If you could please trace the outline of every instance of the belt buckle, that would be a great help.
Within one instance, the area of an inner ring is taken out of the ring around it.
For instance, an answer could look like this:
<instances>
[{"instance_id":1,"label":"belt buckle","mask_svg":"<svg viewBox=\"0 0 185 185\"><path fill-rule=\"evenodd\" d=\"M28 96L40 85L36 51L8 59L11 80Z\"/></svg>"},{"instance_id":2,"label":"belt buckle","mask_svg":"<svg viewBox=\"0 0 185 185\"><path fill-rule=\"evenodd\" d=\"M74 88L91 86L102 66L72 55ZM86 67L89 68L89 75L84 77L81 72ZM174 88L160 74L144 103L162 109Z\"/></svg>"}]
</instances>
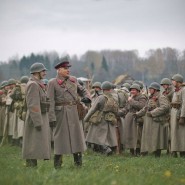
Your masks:
<instances>
[{"instance_id":1,"label":"belt buckle","mask_svg":"<svg viewBox=\"0 0 185 185\"><path fill-rule=\"evenodd\" d=\"M70 100L69 105L73 105L73 102L71 101Z\"/></svg>"}]
</instances>

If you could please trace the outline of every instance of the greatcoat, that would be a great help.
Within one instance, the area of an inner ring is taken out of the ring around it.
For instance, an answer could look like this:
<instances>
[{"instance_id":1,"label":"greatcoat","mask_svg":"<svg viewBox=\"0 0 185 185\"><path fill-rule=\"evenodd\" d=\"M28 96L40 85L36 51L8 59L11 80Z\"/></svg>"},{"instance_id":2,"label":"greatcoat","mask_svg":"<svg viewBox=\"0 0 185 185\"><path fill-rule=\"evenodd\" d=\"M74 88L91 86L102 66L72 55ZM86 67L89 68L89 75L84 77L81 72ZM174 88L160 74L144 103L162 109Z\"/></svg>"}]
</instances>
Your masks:
<instances>
[{"instance_id":1,"label":"greatcoat","mask_svg":"<svg viewBox=\"0 0 185 185\"><path fill-rule=\"evenodd\" d=\"M51 122L56 121L56 126L53 131L54 143L54 154L58 155L65 154L71 154L79 152L82 152L86 150L86 146L85 141L82 125L79 120L78 112L76 103L79 95L82 97L86 97L90 99L90 95L86 88L80 85L75 77L71 76L69 78L65 78L57 75L57 77L50 80L48 84L48 95L51 101L49 115L49 121Z\"/></svg>"},{"instance_id":2,"label":"greatcoat","mask_svg":"<svg viewBox=\"0 0 185 185\"><path fill-rule=\"evenodd\" d=\"M96 144L104 146L114 147L118 145L117 140L116 134L116 130L115 125L105 120L104 116L103 115L101 122L97 124L91 124L87 135L86 137L86 141L90 143ZM93 114L97 111L101 111L102 112L106 102L106 97L103 95L99 95L101 96L98 96L90 109L84 119L84 121L88 122ZM112 93L111 92L107 92L106 94L110 96L114 96L110 94Z\"/></svg>"},{"instance_id":3,"label":"greatcoat","mask_svg":"<svg viewBox=\"0 0 185 185\"><path fill-rule=\"evenodd\" d=\"M153 152L158 150L159 149L167 149L168 147L168 130L169 122L168 124L170 105L168 99L163 95L160 94L160 92L156 92L156 93L149 97L149 100L147 105L147 109L146 108L142 109L139 113L136 114L141 115L144 113L148 110L149 111L151 112L152 117L151 117L146 114L144 118L144 122L142 134L141 145L141 152Z\"/></svg>"},{"instance_id":4,"label":"greatcoat","mask_svg":"<svg viewBox=\"0 0 185 185\"><path fill-rule=\"evenodd\" d=\"M50 159L51 157L51 153L50 134L50 129L49 125L48 112L41 113L41 102L46 101L47 97L47 95L42 85L41 81L32 76L29 80L26 86L26 97L27 113L25 123L23 139L23 146L22 151L23 159ZM38 127L36 126L41 126L41 131L39 131L34 127Z\"/></svg>"},{"instance_id":5,"label":"greatcoat","mask_svg":"<svg viewBox=\"0 0 185 185\"><path fill-rule=\"evenodd\" d=\"M136 96L129 102L128 102L125 108L128 113L126 114L125 119L124 125L123 128L123 147L126 149L135 149L137 148L138 136L138 126L136 121L133 116L133 114L142 109L145 105L147 100L146 96L140 94Z\"/></svg>"},{"instance_id":6,"label":"greatcoat","mask_svg":"<svg viewBox=\"0 0 185 185\"><path fill-rule=\"evenodd\" d=\"M170 125L171 129L171 149L172 153L174 151L181 152L185 151L185 125L181 125L178 123L178 119L181 117L185 117L185 87L183 87L176 91L174 92L172 100L172 104L175 103L180 103L180 104L179 108L173 108L172 106L171 113Z\"/></svg>"}]
</instances>

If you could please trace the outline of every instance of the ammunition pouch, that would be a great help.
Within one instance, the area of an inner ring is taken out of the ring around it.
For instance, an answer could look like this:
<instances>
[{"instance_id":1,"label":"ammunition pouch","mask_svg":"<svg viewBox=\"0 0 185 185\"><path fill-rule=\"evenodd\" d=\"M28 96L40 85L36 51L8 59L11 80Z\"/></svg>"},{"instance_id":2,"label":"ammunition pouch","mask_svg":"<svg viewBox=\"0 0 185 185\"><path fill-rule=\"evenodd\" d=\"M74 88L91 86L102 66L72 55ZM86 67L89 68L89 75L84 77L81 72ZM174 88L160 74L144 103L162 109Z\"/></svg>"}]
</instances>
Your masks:
<instances>
[{"instance_id":1,"label":"ammunition pouch","mask_svg":"<svg viewBox=\"0 0 185 185\"><path fill-rule=\"evenodd\" d=\"M93 124L98 125L100 123L101 123L103 116L103 111L100 111L98 110L90 117L89 122Z\"/></svg>"},{"instance_id":2,"label":"ammunition pouch","mask_svg":"<svg viewBox=\"0 0 185 185\"><path fill-rule=\"evenodd\" d=\"M114 125L117 123L117 119L114 113L112 112L107 112L109 113L105 113L104 118L104 119Z\"/></svg>"},{"instance_id":3,"label":"ammunition pouch","mask_svg":"<svg viewBox=\"0 0 185 185\"><path fill-rule=\"evenodd\" d=\"M162 123L163 124L169 121L169 117L165 116L162 116L158 117L153 117L153 121Z\"/></svg>"},{"instance_id":4,"label":"ammunition pouch","mask_svg":"<svg viewBox=\"0 0 185 185\"><path fill-rule=\"evenodd\" d=\"M45 113L49 112L50 104L50 102L48 101L44 101L46 102L40 102L41 113Z\"/></svg>"},{"instance_id":5,"label":"ammunition pouch","mask_svg":"<svg viewBox=\"0 0 185 185\"><path fill-rule=\"evenodd\" d=\"M79 120L83 120L87 112L84 106L81 102L77 102L77 108L79 119Z\"/></svg>"}]
</instances>

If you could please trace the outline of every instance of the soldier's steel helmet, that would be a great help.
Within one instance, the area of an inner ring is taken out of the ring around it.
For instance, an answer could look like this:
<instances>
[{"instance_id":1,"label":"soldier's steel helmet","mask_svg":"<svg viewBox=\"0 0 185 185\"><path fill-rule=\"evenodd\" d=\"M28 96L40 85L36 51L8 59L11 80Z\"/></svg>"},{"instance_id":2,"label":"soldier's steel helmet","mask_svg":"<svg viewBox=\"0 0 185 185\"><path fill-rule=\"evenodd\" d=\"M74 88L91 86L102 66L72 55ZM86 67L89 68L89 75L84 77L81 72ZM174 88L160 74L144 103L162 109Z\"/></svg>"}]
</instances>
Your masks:
<instances>
[{"instance_id":1,"label":"soldier's steel helmet","mask_svg":"<svg viewBox=\"0 0 185 185\"><path fill-rule=\"evenodd\" d=\"M141 91L140 85L136 84L134 84L130 86L129 90L131 91L131 89L135 89L139 91Z\"/></svg>"},{"instance_id":2,"label":"soldier's steel helmet","mask_svg":"<svg viewBox=\"0 0 185 185\"><path fill-rule=\"evenodd\" d=\"M30 68L30 72L31 74L43 71L47 71L47 70L43 64L41 63L36 63L32 64Z\"/></svg>"},{"instance_id":3,"label":"soldier's steel helmet","mask_svg":"<svg viewBox=\"0 0 185 185\"><path fill-rule=\"evenodd\" d=\"M140 81L134 81L133 84L138 84L140 87L140 89L143 89L144 86L142 82Z\"/></svg>"},{"instance_id":4,"label":"soldier's steel helmet","mask_svg":"<svg viewBox=\"0 0 185 185\"><path fill-rule=\"evenodd\" d=\"M16 84L17 83L15 79L12 78L8 80L8 85Z\"/></svg>"},{"instance_id":5,"label":"soldier's steel helmet","mask_svg":"<svg viewBox=\"0 0 185 185\"><path fill-rule=\"evenodd\" d=\"M1 82L1 83L0 87L3 88L8 85L8 81L5 81Z\"/></svg>"},{"instance_id":6,"label":"soldier's steel helmet","mask_svg":"<svg viewBox=\"0 0 185 185\"><path fill-rule=\"evenodd\" d=\"M162 79L160 84L163 85L171 85L171 80L168 78L164 78Z\"/></svg>"},{"instance_id":7,"label":"soldier's steel helmet","mask_svg":"<svg viewBox=\"0 0 185 185\"><path fill-rule=\"evenodd\" d=\"M71 67L71 63L70 65L71 60L69 56L69 55L66 56L61 58L58 64L56 66L55 64L55 69L58 69L62 67Z\"/></svg>"},{"instance_id":8,"label":"soldier's steel helmet","mask_svg":"<svg viewBox=\"0 0 185 185\"><path fill-rule=\"evenodd\" d=\"M95 82L92 86L92 88L98 87L101 88L101 82Z\"/></svg>"},{"instance_id":9,"label":"soldier's steel helmet","mask_svg":"<svg viewBox=\"0 0 185 185\"><path fill-rule=\"evenodd\" d=\"M121 86L122 87L126 87L129 91L131 84L127 83L123 83Z\"/></svg>"},{"instance_id":10,"label":"soldier's steel helmet","mask_svg":"<svg viewBox=\"0 0 185 185\"><path fill-rule=\"evenodd\" d=\"M171 79L177 82L183 83L183 76L179 74L175 74Z\"/></svg>"},{"instance_id":11,"label":"soldier's steel helmet","mask_svg":"<svg viewBox=\"0 0 185 185\"><path fill-rule=\"evenodd\" d=\"M108 90L112 89L112 83L109 82L109 81L105 81L101 84L101 88L104 90Z\"/></svg>"},{"instance_id":12,"label":"soldier's steel helmet","mask_svg":"<svg viewBox=\"0 0 185 185\"><path fill-rule=\"evenodd\" d=\"M149 88L154 89L159 91L160 89L160 84L156 82L152 82L149 87Z\"/></svg>"},{"instance_id":13,"label":"soldier's steel helmet","mask_svg":"<svg viewBox=\"0 0 185 185\"><path fill-rule=\"evenodd\" d=\"M20 78L20 82L23 83L27 83L29 81L29 77L27 76L23 76Z\"/></svg>"}]
</instances>

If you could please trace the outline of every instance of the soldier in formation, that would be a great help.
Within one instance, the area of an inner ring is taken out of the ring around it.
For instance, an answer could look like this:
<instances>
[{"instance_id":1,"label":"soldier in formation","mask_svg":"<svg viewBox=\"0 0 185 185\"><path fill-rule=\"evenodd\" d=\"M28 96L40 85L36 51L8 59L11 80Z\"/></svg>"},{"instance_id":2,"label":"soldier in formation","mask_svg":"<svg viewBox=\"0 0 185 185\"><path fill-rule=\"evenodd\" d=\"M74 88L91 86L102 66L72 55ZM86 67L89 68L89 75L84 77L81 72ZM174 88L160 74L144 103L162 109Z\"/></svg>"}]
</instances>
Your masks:
<instances>
[{"instance_id":1,"label":"soldier in formation","mask_svg":"<svg viewBox=\"0 0 185 185\"><path fill-rule=\"evenodd\" d=\"M34 63L30 68L31 77L30 78L26 86L26 104L27 110L25 124L23 139L23 144L22 153L23 159L27 160L26 161L26 166L31 167L36 167L37 165L37 160L40 159L44 159L46 160L51 158L51 153L50 132L48 114L50 103L48 100L47 93L43 84L41 80L45 77L47 69L45 67L42 63Z\"/></svg>"}]
</instances>

